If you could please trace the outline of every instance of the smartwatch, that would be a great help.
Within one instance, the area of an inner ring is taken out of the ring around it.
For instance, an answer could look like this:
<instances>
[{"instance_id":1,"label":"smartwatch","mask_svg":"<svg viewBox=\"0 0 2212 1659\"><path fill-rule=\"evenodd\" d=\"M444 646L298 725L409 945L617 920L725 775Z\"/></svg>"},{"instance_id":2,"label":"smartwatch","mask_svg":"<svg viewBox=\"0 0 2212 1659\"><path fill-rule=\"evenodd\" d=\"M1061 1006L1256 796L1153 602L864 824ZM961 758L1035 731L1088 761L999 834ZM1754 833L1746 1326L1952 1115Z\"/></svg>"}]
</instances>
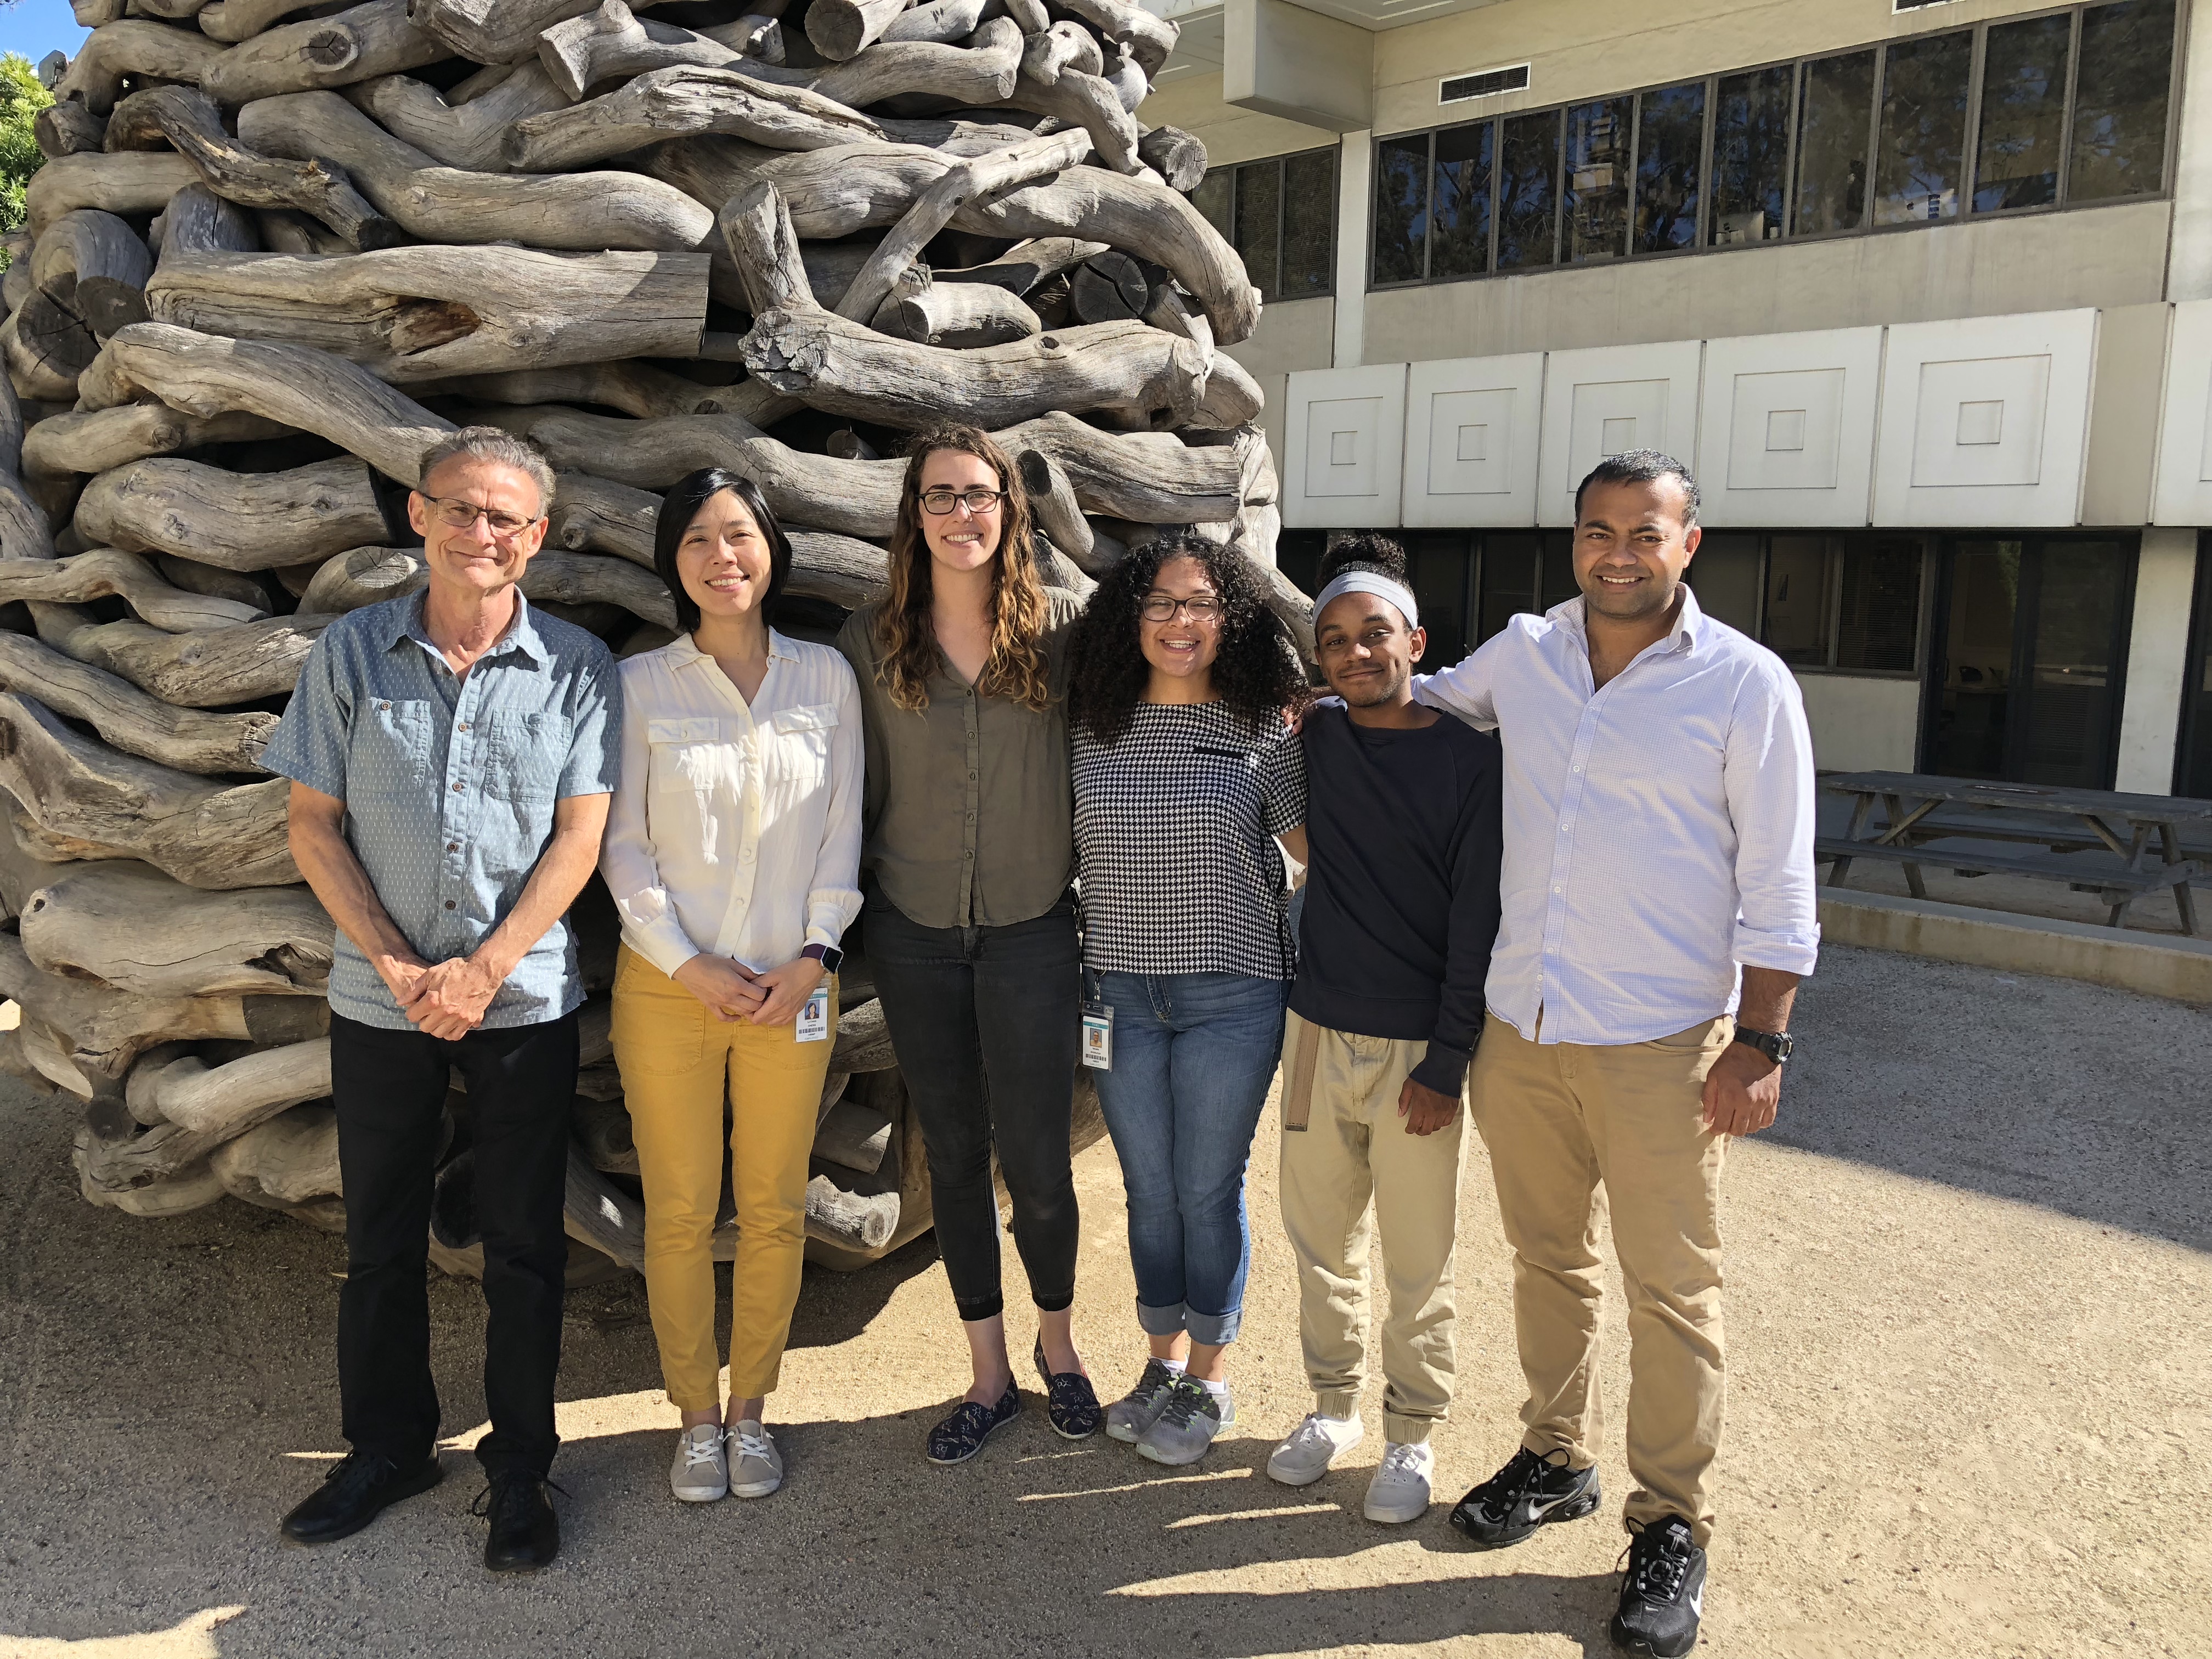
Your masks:
<instances>
[{"instance_id":1,"label":"smartwatch","mask_svg":"<svg viewBox=\"0 0 2212 1659\"><path fill-rule=\"evenodd\" d=\"M1770 1033L1740 1025L1735 1029L1734 1041L1753 1048L1778 1065L1786 1063L1794 1051L1794 1040L1789 1033Z\"/></svg>"},{"instance_id":2,"label":"smartwatch","mask_svg":"<svg viewBox=\"0 0 2212 1659\"><path fill-rule=\"evenodd\" d=\"M839 948L817 943L810 943L805 946L800 953L802 957L814 959L821 963L826 973L834 974L839 970L845 953Z\"/></svg>"}]
</instances>

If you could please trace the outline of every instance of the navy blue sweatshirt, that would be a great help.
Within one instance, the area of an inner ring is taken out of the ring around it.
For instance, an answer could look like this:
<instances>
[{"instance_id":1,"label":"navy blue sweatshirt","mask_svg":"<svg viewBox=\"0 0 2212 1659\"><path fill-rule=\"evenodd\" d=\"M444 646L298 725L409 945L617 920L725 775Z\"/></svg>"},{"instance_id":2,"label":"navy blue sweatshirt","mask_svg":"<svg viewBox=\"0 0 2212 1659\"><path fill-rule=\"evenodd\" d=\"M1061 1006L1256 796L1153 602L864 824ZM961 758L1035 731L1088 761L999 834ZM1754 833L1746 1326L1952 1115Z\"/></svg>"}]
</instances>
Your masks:
<instances>
[{"instance_id":1,"label":"navy blue sweatshirt","mask_svg":"<svg viewBox=\"0 0 2212 1659\"><path fill-rule=\"evenodd\" d=\"M1333 701L1313 709L1304 724L1310 855L1291 1008L1304 1019L1335 1030L1429 1045L1413 1079L1442 1094L1458 1096L1482 1028L1486 978L1501 915L1502 753L1498 738L1447 716L1419 731L1361 727Z\"/></svg>"}]
</instances>

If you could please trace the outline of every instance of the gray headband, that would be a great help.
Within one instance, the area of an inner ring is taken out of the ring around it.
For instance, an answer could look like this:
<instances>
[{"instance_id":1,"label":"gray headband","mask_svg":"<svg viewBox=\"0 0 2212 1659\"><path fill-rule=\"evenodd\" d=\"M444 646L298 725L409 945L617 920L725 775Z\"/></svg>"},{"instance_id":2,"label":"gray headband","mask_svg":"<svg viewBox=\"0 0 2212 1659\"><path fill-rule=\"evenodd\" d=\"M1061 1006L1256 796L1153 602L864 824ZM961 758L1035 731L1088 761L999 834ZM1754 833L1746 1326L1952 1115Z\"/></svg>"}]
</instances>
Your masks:
<instances>
[{"instance_id":1,"label":"gray headband","mask_svg":"<svg viewBox=\"0 0 2212 1659\"><path fill-rule=\"evenodd\" d=\"M1419 628L1418 605L1410 589L1389 576L1376 571L1350 570L1337 576L1325 586L1313 605L1313 623L1317 626L1323 610L1336 599L1348 592L1361 592L1387 599L1401 610L1409 631Z\"/></svg>"}]
</instances>

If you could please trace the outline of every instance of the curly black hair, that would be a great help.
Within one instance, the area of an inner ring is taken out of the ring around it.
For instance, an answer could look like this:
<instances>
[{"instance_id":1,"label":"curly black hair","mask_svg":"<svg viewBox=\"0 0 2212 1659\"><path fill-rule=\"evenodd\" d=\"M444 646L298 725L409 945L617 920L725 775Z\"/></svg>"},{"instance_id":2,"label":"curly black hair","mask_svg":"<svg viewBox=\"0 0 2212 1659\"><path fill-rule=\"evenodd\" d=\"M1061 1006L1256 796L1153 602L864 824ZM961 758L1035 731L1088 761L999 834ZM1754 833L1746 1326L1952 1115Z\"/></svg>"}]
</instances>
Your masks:
<instances>
[{"instance_id":1,"label":"curly black hair","mask_svg":"<svg viewBox=\"0 0 2212 1659\"><path fill-rule=\"evenodd\" d=\"M1140 647L1140 608L1164 566L1178 558L1192 558L1202 566L1223 603L1220 641L1212 672L1212 686L1229 714L1255 736L1279 724L1285 709L1304 708L1311 692L1289 634L1267 605L1262 576L1242 553L1196 536L1167 538L1132 551L1102 580L1075 627L1070 643L1070 722L1108 745L1121 738L1148 687L1151 670Z\"/></svg>"}]
</instances>

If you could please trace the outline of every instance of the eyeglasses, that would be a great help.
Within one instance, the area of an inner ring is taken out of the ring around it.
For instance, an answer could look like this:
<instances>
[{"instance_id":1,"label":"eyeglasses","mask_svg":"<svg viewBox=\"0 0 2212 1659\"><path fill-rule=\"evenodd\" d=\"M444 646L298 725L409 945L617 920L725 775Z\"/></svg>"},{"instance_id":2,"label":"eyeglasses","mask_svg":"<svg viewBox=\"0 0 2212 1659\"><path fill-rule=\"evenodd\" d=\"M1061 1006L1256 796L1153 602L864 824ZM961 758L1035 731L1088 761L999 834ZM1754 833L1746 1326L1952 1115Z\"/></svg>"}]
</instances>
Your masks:
<instances>
[{"instance_id":1,"label":"eyeglasses","mask_svg":"<svg viewBox=\"0 0 2212 1659\"><path fill-rule=\"evenodd\" d=\"M957 492L948 488L939 488L924 491L920 498L923 510L933 516L945 516L953 512L956 503L965 507L971 515L978 516L996 510L1005 496L1005 492L981 488L975 488Z\"/></svg>"},{"instance_id":2,"label":"eyeglasses","mask_svg":"<svg viewBox=\"0 0 2212 1659\"><path fill-rule=\"evenodd\" d=\"M1143 600L1139 614L1148 622L1163 623L1171 620L1179 611L1185 612L1193 623L1207 623L1218 621L1224 610L1220 600L1213 595L1201 594L1183 599L1173 599L1164 595L1149 595Z\"/></svg>"},{"instance_id":3,"label":"eyeglasses","mask_svg":"<svg viewBox=\"0 0 2212 1659\"><path fill-rule=\"evenodd\" d=\"M459 498L422 497L441 524L452 529L465 531L471 528L479 516L484 520L495 538L509 539L544 517L526 517L502 510L488 507Z\"/></svg>"}]
</instances>

